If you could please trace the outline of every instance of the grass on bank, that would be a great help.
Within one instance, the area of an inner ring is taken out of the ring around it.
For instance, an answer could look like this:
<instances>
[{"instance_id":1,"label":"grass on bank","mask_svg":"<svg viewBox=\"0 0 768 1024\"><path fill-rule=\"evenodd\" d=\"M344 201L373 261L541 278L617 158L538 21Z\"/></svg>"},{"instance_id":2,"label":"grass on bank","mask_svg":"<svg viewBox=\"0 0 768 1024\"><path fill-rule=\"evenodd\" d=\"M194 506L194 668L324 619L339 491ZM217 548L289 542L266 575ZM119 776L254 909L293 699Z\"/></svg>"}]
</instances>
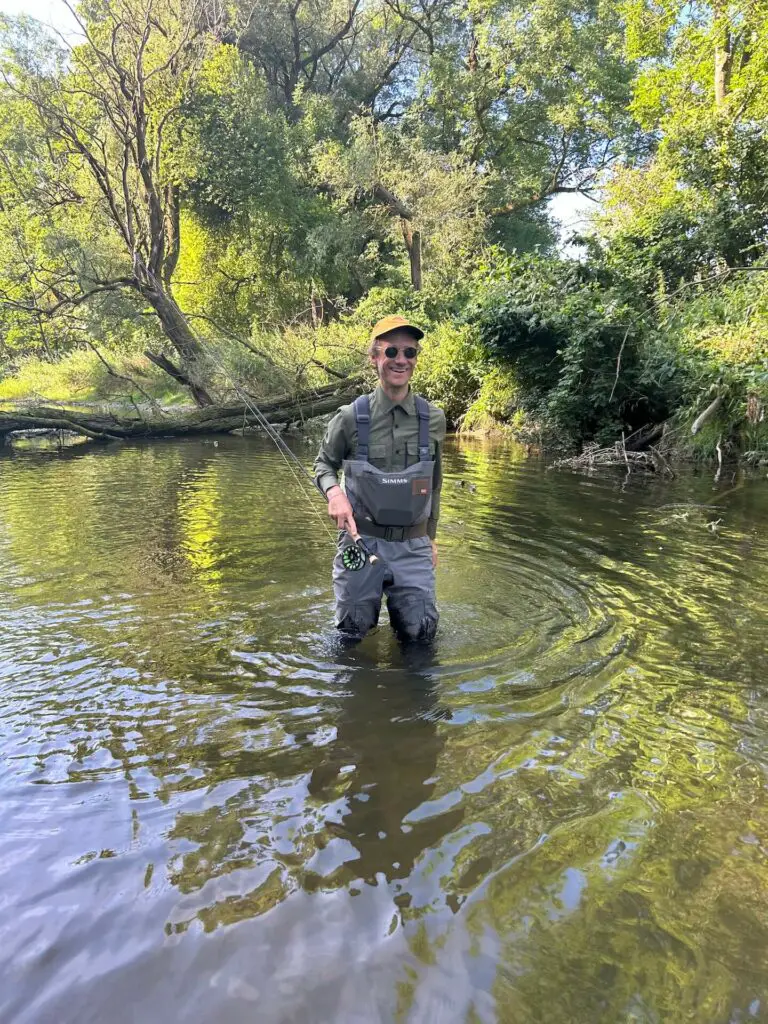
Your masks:
<instances>
[{"instance_id":1,"label":"grass on bank","mask_svg":"<svg viewBox=\"0 0 768 1024\"><path fill-rule=\"evenodd\" d=\"M141 354L125 355L105 351L104 356L118 375L132 378L136 385L112 375L93 349L83 348L71 351L55 362L29 357L19 361L6 376L0 378L0 401L32 403L97 404L113 402L117 404L130 401L147 402L142 390L162 406L186 403L188 398L172 379Z\"/></svg>"}]
</instances>

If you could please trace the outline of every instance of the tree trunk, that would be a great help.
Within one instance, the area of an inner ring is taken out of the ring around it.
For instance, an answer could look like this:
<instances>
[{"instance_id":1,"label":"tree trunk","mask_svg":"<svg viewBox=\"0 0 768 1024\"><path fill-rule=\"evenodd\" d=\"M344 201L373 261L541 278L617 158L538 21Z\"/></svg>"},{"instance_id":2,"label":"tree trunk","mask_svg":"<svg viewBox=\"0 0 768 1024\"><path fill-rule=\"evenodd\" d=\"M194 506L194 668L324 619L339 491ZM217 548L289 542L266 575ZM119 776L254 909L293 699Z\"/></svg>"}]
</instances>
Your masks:
<instances>
[{"instance_id":1,"label":"tree trunk","mask_svg":"<svg viewBox=\"0 0 768 1024\"><path fill-rule=\"evenodd\" d=\"M422 287L421 244L420 231L413 231L411 221L402 217L401 224L404 238L409 257L411 282L412 286L416 291L420 291Z\"/></svg>"},{"instance_id":2,"label":"tree trunk","mask_svg":"<svg viewBox=\"0 0 768 1024\"><path fill-rule=\"evenodd\" d=\"M205 408L213 405L213 401L207 391L188 376L168 358L162 354L157 354L147 349L144 353L147 358L175 380L190 390L195 401L199 408Z\"/></svg>"},{"instance_id":3,"label":"tree trunk","mask_svg":"<svg viewBox=\"0 0 768 1024\"><path fill-rule=\"evenodd\" d=\"M374 197L385 204L392 215L400 217L402 231L409 257L411 282L414 290L419 291L422 287L421 238L419 231L414 231L412 225L413 212L400 201L395 194L380 183L376 183L372 189Z\"/></svg>"},{"instance_id":4,"label":"tree trunk","mask_svg":"<svg viewBox=\"0 0 768 1024\"><path fill-rule=\"evenodd\" d=\"M165 334L181 358L181 366L177 367L163 356L159 357L148 352L147 356L176 380L189 388L197 405L201 407L212 405L213 400L203 385L196 378L204 362L204 351L181 310L172 295L161 287L158 282L153 282L154 288L151 284L140 288L141 293L156 313Z\"/></svg>"},{"instance_id":5,"label":"tree trunk","mask_svg":"<svg viewBox=\"0 0 768 1024\"><path fill-rule=\"evenodd\" d=\"M719 44L715 48L714 90L715 94L715 104L717 108L723 107L729 93L732 68L733 55L732 38L729 30L726 26L722 31Z\"/></svg>"}]
</instances>

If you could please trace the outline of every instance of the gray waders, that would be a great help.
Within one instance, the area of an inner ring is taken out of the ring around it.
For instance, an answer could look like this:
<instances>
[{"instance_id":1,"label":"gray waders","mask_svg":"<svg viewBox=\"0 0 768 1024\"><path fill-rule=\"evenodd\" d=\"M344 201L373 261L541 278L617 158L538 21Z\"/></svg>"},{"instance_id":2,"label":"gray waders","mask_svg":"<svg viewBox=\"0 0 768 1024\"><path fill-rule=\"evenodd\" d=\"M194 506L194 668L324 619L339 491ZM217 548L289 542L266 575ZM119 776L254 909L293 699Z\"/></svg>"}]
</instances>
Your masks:
<instances>
[{"instance_id":1,"label":"gray waders","mask_svg":"<svg viewBox=\"0 0 768 1024\"><path fill-rule=\"evenodd\" d=\"M391 474L379 470L368 461L368 445L370 433L370 405L368 396L361 396L354 403L358 442L356 456L343 462L345 491L350 502L358 529L368 549L379 557L376 563L367 562L360 571L347 570L342 563L341 552L352 541L344 530L339 536L339 547L333 565L333 584L336 603L336 626L347 636L362 637L378 622L382 597L386 593L390 622L403 639L428 642L435 634L439 618L435 600L435 576L430 539L427 535L427 524L432 504L434 465L429 448L429 405L422 397L415 396L419 430L417 463Z\"/></svg>"}]
</instances>

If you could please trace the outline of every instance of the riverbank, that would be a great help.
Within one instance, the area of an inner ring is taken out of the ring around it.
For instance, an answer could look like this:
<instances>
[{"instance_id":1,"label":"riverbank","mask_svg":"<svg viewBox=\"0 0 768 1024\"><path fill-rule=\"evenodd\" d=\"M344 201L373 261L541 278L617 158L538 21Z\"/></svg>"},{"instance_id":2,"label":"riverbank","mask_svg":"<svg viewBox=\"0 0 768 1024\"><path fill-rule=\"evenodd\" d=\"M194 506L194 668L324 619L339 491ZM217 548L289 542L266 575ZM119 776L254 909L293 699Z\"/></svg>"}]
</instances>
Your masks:
<instances>
[{"instance_id":1,"label":"riverbank","mask_svg":"<svg viewBox=\"0 0 768 1024\"><path fill-rule=\"evenodd\" d=\"M63 402L53 405L41 405L31 401L11 403L0 401L0 445L53 437L66 444L79 439L105 444L122 440L179 437L201 437L228 434L240 435L265 430L264 419L278 431L292 428L319 435L336 409L367 389L366 382L353 378L301 393L278 396L269 400L198 409L187 403ZM575 449L573 445L545 441L545 430L516 413L506 421L486 413L476 416L475 425L460 423L457 435L517 443L529 454L544 455L554 459L553 465L578 469L619 468L673 477L675 465L697 463L718 465L738 463L754 466L768 466L768 432L761 423L749 438L756 446L739 450L732 435L726 442L718 425L702 427L703 435L691 434L690 417L647 427L636 436L624 436L606 447L590 441Z\"/></svg>"},{"instance_id":2,"label":"riverbank","mask_svg":"<svg viewBox=\"0 0 768 1024\"><path fill-rule=\"evenodd\" d=\"M374 289L352 311L315 327L296 325L239 339L207 339L198 372L215 403L213 410L192 409L189 392L136 348L85 347L71 351L52 362L28 357L7 368L0 382L0 416L19 415L19 428L44 428L64 410L73 411L93 433L131 436L199 432L206 423L223 431L243 426L243 391L262 407L295 398L291 414L303 423L318 395L344 394L353 379L364 389L374 384L366 354L370 324L385 312L400 308L426 331L413 380L414 389L445 410L450 430L502 435L542 452L571 457L600 450L655 451L666 461L758 463L768 456L768 313L760 282L720 283L718 308L708 290L689 289L676 307L669 301L663 315L653 306L655 320L633 308L621 288L594 280L585 267L559 260L508 260L451 293L393 288ZM40 411L44 422L28 419Z\"/></svg>"}]
</instances>

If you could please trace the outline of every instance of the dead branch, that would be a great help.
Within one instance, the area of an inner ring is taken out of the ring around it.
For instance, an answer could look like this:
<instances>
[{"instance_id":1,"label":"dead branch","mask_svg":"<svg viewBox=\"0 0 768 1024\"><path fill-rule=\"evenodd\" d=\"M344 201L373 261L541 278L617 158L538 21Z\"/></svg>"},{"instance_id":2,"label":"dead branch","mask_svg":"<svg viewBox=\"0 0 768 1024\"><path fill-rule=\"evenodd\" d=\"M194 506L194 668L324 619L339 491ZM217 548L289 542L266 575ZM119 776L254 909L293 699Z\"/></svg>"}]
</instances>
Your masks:
<instances>
[{"instance_id":1,"label":"dead branch","mask_svg":"<svg viewBox=\"0 0 768 1024\"><path fill-rule=\"evenodd\" d=\"M95 345L89 339L85 342L104 366L110 376L127 383L138 391L147 400L154 410L160 415L165 415L161 407L156 401L139 383L129 376L117 372L111 365Z\"/></svg>"},{"instance_id":2,"label":"dead branch","mask_svg":"<svg viewBox=\"0 0 768 1024\"><path fill-rule=\"evenodd\" d=\"M595 443L586 446L581 454L556 460L549 468L567 468L579 470L612 467L623 467L629 473L633 467L649 473L660 472L666 475L674 476L673 472L666 461L655 449L646 452L632 451L627 449L622 439L609 447L601 447Z\"/></svg>"},{"instance_id":3,"label":"dead branch","mask_svg":"<svg viewBox=\"0 0 768 1024\"><path fill-rule=\"evenodd\" d=\"M721 406L723 399L722 395L718 395L694 421L691 428L691 434L696 435L699 431L715 414Z\"/></svg>"}]
</instances>

